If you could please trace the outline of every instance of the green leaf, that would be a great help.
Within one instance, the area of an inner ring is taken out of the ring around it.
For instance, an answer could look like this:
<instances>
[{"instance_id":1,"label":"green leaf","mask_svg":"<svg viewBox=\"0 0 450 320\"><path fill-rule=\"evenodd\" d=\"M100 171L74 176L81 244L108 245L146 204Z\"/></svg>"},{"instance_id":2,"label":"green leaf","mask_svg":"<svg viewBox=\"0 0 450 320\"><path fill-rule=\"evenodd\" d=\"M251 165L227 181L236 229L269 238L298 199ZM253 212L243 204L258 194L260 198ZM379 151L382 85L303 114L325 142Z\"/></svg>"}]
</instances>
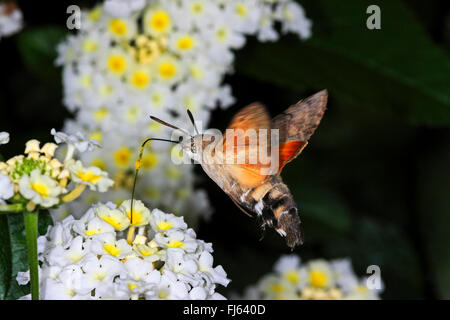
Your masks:
<instances>
[{"instance_id":1,"label":"green leaf","mask_svg":"<svg viewBox=\"0 0 450 320\"><path fill-rule=\"evenodd\" d=\"M23 215L19 213L20 214L8 215L8 222L10 241L11 246L10 249L11 272L9 276L9 289L6 296L6 299L16 299L29 293L30 292L29 285L23 286L19 286L16 280L17 273L28 270L28 262L27 257L25 233L23 219Z\"/></svg>"},{"instance_id":2,"label":"green leaf","mask_svg":"<svg viewBox=\"0 0 450 320\"><path fill-rule=\"evenodd\" d=\"M435 142L430 142L429 150L433 150L423 156L418 165L417 202L420 213L417 223L420 230L426 253L427 263L430 274L430 280L433 284L434 289L439 298L444 299L450 299L450 199L450 165L450 135L438 136Z\"/></svg>"},{"instance_id":3,"label":"green leaf","mask_svg":"<svg viewBox=\"0 0 450 320\"><path fill-rule=\"evenodd\" d=\"M16 299L21 297L30 293L30 289L29 285L22 286L18 285L16 278L18 271L22 272L28 270L28 265L26 244L24 224L23 214L16 214L2 215L0 218L0 226L2 229L0 236L0 240L2 244L0 247L0 299ZM41 212L39 216L39 235L45 234L48 226L52 224L51 215L47 212Z\"/></svg>"},{"instance_id":4,"label":"green leaf","mask_svg":"<svg viewBox=\"0 0 450 320\"><path fill-rule=\"evenodd\" d=\"M10 276L12 268L11 257L11 246L9 234L8 219L7 215L2 214L0 217L0 244L1 242L0 249L0 299L4 300L9 289Z\"/></svg>"},{"instance_id":5,"label":"green leaf","mask_svg":"<svg viewBox=\"0 0 450 320\"><path fill-rule=\"evenodd\" d=\"M363 108L371 108L385 114L393 114L399 118L416 125L444 126L450 125L450 60L447 54L431 41L409 8L400 0L381 0L377 2L381 9L381 30L370 30L366 28L366 9L374 1L362 0L334 1L321 0L312 3L311 18L315 26L312 38L303 43L294 36L283 37L281 41L269 44L254 43L238 54L236 66L237 71L252 77L294 90L298 92L313 88L317 90L327 88L331 98L338 98L347 103Z\"/></svg>"},{"instance_id":6,"label":"green leaf","mask_svg":"<svg viewBox=\"0 0 450 320\"><path fill-rule=\"evenodd\" d=\"M35 28L22 31L18 36L17 41L19 51L25 64L36 76L45 81L56 82L60 80L60 73L55 65L55 61L57 54L56 50L57 46L63 39L67 32L62 27L56 26L45 26L43 27L35 27Z\"/></svg>"}]
</instances>

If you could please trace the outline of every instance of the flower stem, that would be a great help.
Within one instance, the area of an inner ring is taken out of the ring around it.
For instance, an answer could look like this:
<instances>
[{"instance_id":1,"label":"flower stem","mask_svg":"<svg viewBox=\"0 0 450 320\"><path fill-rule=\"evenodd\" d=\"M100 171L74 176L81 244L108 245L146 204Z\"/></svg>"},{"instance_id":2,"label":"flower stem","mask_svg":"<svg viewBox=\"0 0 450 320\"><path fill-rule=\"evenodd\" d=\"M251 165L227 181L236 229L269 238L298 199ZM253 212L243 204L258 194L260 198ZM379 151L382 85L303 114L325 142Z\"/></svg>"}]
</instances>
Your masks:
<instances>
[{"instance_id":1,"label":"flower stem","mask_svg":"<svg viewBox=\"0 0 450 320\"><path fill-rule=\"evenodd\" d=\"M37 211L33 212L24 212L24 219L26 235L26 241L28 253L28 257L30 273L31 292L32 300L39 300L39 285L38 262L37 244L38 230L38 212Z\"/></svg>"},{"instance_id":2,"label":"flower stem","mask_svg":"<svg viewBox=\"0 0 450 320\"><path fill-rule=\"evenodd\" d=\"M133 243L135 230L135 226L130 226L128 231L127 240L128 244L132 245L131 244Z\"/></svg>"},{"instance_id":3,"label":"flower stem","mask_svg":"<svg viewBox=\"0 0 450 320\"><path fill-rule=\"evenodd\" d=\"M6 214L11 213L22 212L24 209L22 204L21 203L17 203L15 204L0 204L0 214Z\"/></svg>"},{"instance_id":4,"label":"flower stem","mask_svg":"<svg viewBox=\"0 0 450 320\"><path fill-rule=\"evenodd\" d=\"M68 147L66 156L65 157L64 162L66 162L72 159L75 149L75 146L72 144L68 143Z\"/></svg>"},{"instance_id":5,"label":"flower stem","mask_svg":"<svg viewBox=\"0 0 450 320\"><path fill-rule=\"evenodd\" d=\"M62 198L62 202L67 203L65 202L70 202L74 200L80 196L82 194L86 187L86 184L78 184L73 190Z\"/></svg>"}]
</instances>

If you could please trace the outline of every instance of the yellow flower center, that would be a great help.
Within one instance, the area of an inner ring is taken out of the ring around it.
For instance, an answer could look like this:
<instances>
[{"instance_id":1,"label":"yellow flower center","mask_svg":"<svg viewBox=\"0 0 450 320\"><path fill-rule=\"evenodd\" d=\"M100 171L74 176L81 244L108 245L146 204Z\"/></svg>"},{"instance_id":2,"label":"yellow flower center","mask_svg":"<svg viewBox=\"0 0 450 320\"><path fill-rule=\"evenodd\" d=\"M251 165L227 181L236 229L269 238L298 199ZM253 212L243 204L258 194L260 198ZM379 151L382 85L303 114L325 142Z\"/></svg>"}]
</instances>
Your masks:
<instances>
[{"instance_id":1,"label":"yellow flower center","mask_svg":"<svg viewBox=\"0 0 450 320\"><path fill-rule=\"evenodd\" d=\"M247 15L247 7L243 4L241 3L236 6L236 12L239 16L244 17L248 16Z\"/></svg>"},{"instance_id":2,"label":"yellow flower center","mask_svg":"<svg viewBox=\"0 0 450 320\"><path fill-rule=\"evenodd\" d=\"M125 166L129 165L131 158L131 150L127 147L125 146L123 147L114 153L114 157L115 163L119 166Z\"/></svg>"},{"instance_id":3,"label":"yellow flower center","mask_svg":"<svg viewBox=\"0 0 450 320\"><path fill-rule=\"evenodd\" d=\"M293 19L293 15L292 14L288 9L284 9L283 12L285 19L289 21Z\"/></svg>"},{"instance_id":4,"label":"yellow flower center","mask_svg":"<svg viewBox=\"0 0 450 320\"><path fill-rule=\"evenodd\" d=\"M284 291L284 286L281 284L277 284L275 283L270 285L270 289L271 291L276 293L280 293Z\"/></svg>"},{"instance_id":5,"label":"yellow flower center","mask_svg":"<svg viewBox=\"0 0 450 320\"><path fill-rule=\"evenodd\" d=\"M106 97L112 94L114 90L114 88L110 85L106 84L102 84L104 85L101 85L98 91L99 93L102 97Z\"/></svg>"},{"instance_id":6,"label":"yellow flower center","mask_svg":"<svg viewBox=\"0 0 450 320\"><path fill-rule=\"evenodd\" d=\"M141 245L137 246L137 249L142 255L147 256L154 254L157 250L158 249L150 248L145 245Z\"/></svg>"},{"instance_id":7,"label":"yellow flower center","mask_svg":"<svg viewBox=\"0 0 450 320\"><path fill-rule=\"evenodd\" d=\"M200 14L203 10L204 6L203 3L200 2L196 2L191 5L191 8L192 12L196 14Z\"/></svg>"},{"instance_id":8,"label":"yellow flower center","mask_svg":"<svg viewBox=\"0 0 450 320\"><path fill-rule=\"evenodd\" d=\"M101 219L109 224L115 228L120 230L122 228L122 224L121 223L117 218L109 216L102 216Z\"/></svg>"},{"instance_id":9,"label":"yellow flower center","mask_svg":"<svg viewBox=\"0 0 450 320\"><path fill-rule=\"evenodd\" d=\"M226 40L228 33L226 29L224 28L222 28L218 30L216 34L218 39L221 41L222 41Z\"/></svg>"},{"instance_id":10,"label":"yellow flower center","mask_svg":"<svg viewBox=\"0 0 450 320\"><path fill-rule=\"evenodd\" d=\"M158 32L164 32L169 27L170 23L171 22L170 17L166 12L162 10L157 10L153 15L150 22L152 28Z\"/></svg>"},{"instance_id":11,"label":"yellow flower center","mask_svg":"<svg viewBox=\"0 0 450 320\"><path fill-rule=\"evenodd\" d=\"M180 170L174 167L169 167L168 169L167 167L166 173L165 171L167 177L171 179L177 179L181 177L182 173Z\"/></svg>"},{"instance_id":12,"label":"yellow flower center","mask_svg":"<svg viewBox=\"0 0 450 320\"><path fill-rule=\"evenodd\" d=\"M86 236L90 236L101 233L98 230L94 229L88 229L90 230L86 230L85 233Z\"/></svg>"},{"instance_id":13,"label":"yellow flower center","mask_svg":"<svg viewBox=\"0 0 450 320\"><path fill-rule=\"evenodd\" d=\"M154 93L151 97L151 99L150 99L155 105L159 105L162 101L163 100L160 94L156 93ZM157 124L159 123L154 123L156 124ZM155 122L151 122L153 123Z\"/></svg>"},{"instance_id":14,"label":"yellow flower center","mask_svg":"<svg viewBox=\"0 0 450 320\"><path fill-rule=\"evenodd\" d=\"M66 292L68 296L73 297L76 295L76 291L72 289L67 289Z\"/></svg>"},{"instance_id":15,"label":"yellow flower center","mask_svg":"<svg viewBox=\"0 0 450 320\"><path fill-rule=\"evenodd\" d=\"M161 131L162 127L162 125L158 123L154 122L150 124L149 125L149 129L152 131L157 132Z\"/></svg>"},{"instance_id":16,"label":"yellow flower center","mask_svg":"<svg viewBox=\"0 0 450 320\"><path fill-rule=\"evenodd\" d=\"M327 276L324 272L315 270L310 272L310 281L311 285L318 288L322 288L326 286L327 282Z\"/></svg>"},{"instance_id":17,"label":"yellow flower center","mask_svg":"<svg viewBox=\"0 0 450 320\"><path fill-rule=\"evenodd\" d=\"M358 285L356 288L356 291L359 293L364 294L368 292L368 291L367 287L366 287L362 285Z\"/></svg>"},{"instance_id":18,"label":"yellow flower center","mask_svg":"<svg viewBox=\"0 0 450 320\"><path fill-rule=\"evenodd\" d=\"M94 112L94 118L99 121L100 121L105 118L108 113L108 110L105 108L100 108L100 109Z\"/></svg>"},{"instance_id":19,"label":"yellow flower center","mask_svg":"<svg viewBox=\"0 0 450 320\"><path fill-rule=\"evenodd\" d=\"M130 282L129 281L128 286L129 290L131 291L139 287L138 286L136 283Z\"/></svg>"},{"instance_id":20,"label":"yellow flower center","mask_svg":"<svg viewBox=\"0 0 450 320\"><path fill-rule=\"evenodd\" d=\"M133 212L131 224L134 225L138 225L142 223L142 220L143 216L141 212L135 210L135 208L133 208ZM127 211L127 215L130 220L131 218L131 211Z\"/></svg>"},{"instance_id":21,"label":"yellow flower center","mask_svg":"<svg viewBox=\"0 0 450 320\"><path fill-rule=\"evenodd\" d=\"M162 290L158 292L158 297L161 299L166 299L168 297L168 293Z\"/></svg>"},{"instance_id":22,"label":"yellow flower center","mask_svg":"<svg viewBox=\"0 0 450 320\"><path fill-rule=\"evenodd\" d=\"M124 72L126 65L125 59L122 56L114 55L108 58L108 65L109 69L115 73L119 74Z\"/></svg>"},{"instance_id":23,"label":"yellow flower center","mask_svg":"<svg viewBox=\"0 0 450 320\"><path fill-rule=\"evenodd\" d=\"M109 24L109 29L112 33L116 35L123 36L127 33L127 26L125 22L123 20L115 18L116 19L112 19Z\"/></svg>"},{"instance_id":24,"label":"yellow flower center","mask_svg":"<svg viewBox=\"0 0 450 320\"><path fill-rule=\"evenodd\" d=\"M166 63L163 63L159 66L158 70L161 76L165 79L169 79L171 78L177 73L177 69L175 65L174 64L169 62L164 62Z\"/></svg>"},{"instance_id":25,"label":"yellow flower center","mask_svg":"<svg viewBox=\"0 0 450 320\"><path fill-rule=\"evenodd\" d=\"M92 84L92 79L90 75L84 75L82 76L81 76L79 80L81 85L85 87L90 87Z\"/></svg>"},{"instance_id":26,"label":"yellow flower center","mask_svg":"<svg viewBox=\"0 0 450 320\"><path fill-rule=\"evenodd\" d=\"M156 166L158 162L158 158L155 153L148 153L142 157L142 159L141 163L143 168L146 169L150 169Z\"/></svg>"},{"instance_id":27,"label":"yellow flower center","mask_svg":"<svg viewBox=\"0 0 450 320\"><path fill-rule=\"evenodd\" d=\"M98 272L96 272L93 276L93 280L96 281L103 281L105 278L107 274L106 272L100 271Z\"/></svg>"},{"instance_id":28,"label":"yellow flower center","mask_svg":"<svg viewBox=\"0 0 450 320\"><path fill-rule=\"evenodd\" d=\"M83 256L79 253L72 253L69 255L69 259L73 262L78 262Z\"/></svg>"},{"instance_id":29,"label":"yellow flower center","mask_svg":"<svg viewBox=\"0 0 450 320\"><path fill-rule=\"evenodd\" d=\"M97 167L101 169L102 170L106 170L106 164L104 160L100 158L93 158L91 161L91 163L92 165Z\"/></svg>"},{"instance_id":30,"label":"yellow flower center","mask_svg":"<svg viewBox=\"0 0 450 320\"><path fill-rule=\"evenodd\" d=\"M203 73L201 68L195 66L191 66L189 69L190 72L193 77L197 80L201 79L203 77Z\"/></svg>"},{"instance_id":31,"label":"yellow flower center","mask_svg":"<svg viewBox=\"0 0 450 320\"><path fill-rule=\"evenodd\" d=\"M120 253L120 249L114 244L104 244L104 246L103 247L106 252L113 256L118 256Z\"/></svg>"},{"instance_id":32,"label":"yellow flower center","mask_svg":"<svg viewBox=\"0 0 450 320\"><path fill-rule=\"evenodd\" d=\"M191 111L195 111L197 108L195 101L191 96L185 96L183 100L185 106L191 110Z\"/></svg>"},{"instance_id":33,"label":"yellow flower center","mask_svg":"<svg viewBox=\"0 0 450 320\"><path fill-rule=\"evenodd\" d=\"M142 71L138 71L134 73L131 78L131 82L134 86L138 88L142 88L146 87L149 82L150 78L149 78L148 74Z\"/></svg>"},{"instance_id":34,"label":"yellow flower center","mask_svg":"<svg viewBox=\"0 0 450 320\"><path fill-rule=\"evenodd\" d=\"M95 22L98 21L101 15L101 11L100 7L98 7L90 11L88 15L89 19Z\"/></svg>"},{"instance_id":35,"label":"yellow flower center","mask_svg":"<svg viewBox=\"0 0 450 320\"><path fill-rule=\"evenodd\" d=\"M135 106L129 108L126 113L126 116L129 122L133 122L137 119L139 112L139 107Z\"/></svg>"},{"instance_id":36,"label":"yellow flower center","mask_svg":"<svg viewBox=\"0 0 450 320\"><path fill-rule=\"evenodd\" d=\"M81 172L77 173L77 176L82 180L87 182L94 183L98 182L101 176L100 175L96 175L90 171L85 171L87 172Z\"/></svg>"},{"instance_id":37,"label":"yellow flower center","mask_svg":"<svg viewBox=\"0 0 450 320\"><path fill-rule=\"evenodd\" d=\"M40 195L40 196L45 198L49 196L49 188L43 183L39 181L38 181L31 184L31 188Z\"/></svg>"},{"instance_id":38,"label":"yellow flower center","mask_svg":"<svg viewBox=\"0 0 450 320\"><path fill-rule=\"evenodd\" d=\"M82 46L84 51L87 52L92 52L97 50L98 48L98 44L96 42L89 39L85 39L87 40L84 40Z\"/></svg>"},{"instance_id":39,"label":"yellow flower center","mask_svg":"<svg viewBox=\"0 0 450 320\"><path fill-rule=\"evenodd\" d=\"M163 230L165 231L173 227L172 223L165 221L163 222L162 222L157 225L157 229L159 230Z\"/></svg>"},{"instance_id":40,"label":"yellow flower center","mask_svg":"<svg viewBox=\"0 0 450 320\"><path fill-rule=\"evenodd\" d=\"M293 284L297 284L299 281L299 277L298 273L294 271L290 271L285 274L285 278L290 282Z\"/></svg>"},{"instance_id":41,"label":"yellow flower center","mask_svg":"<svg viewBox=\"0 0 450 320\"><path fill-rule=\"evenodd\" d=\"M189 36L185 36L178 39L177 44L178 49L183 50L187 50L191 49L194 45L194 40Z\"/></svg>"},{"instance_id":42,"label":"yellow flower center","mask_svg":"<svg viewBox=\"0 0 450 320\"><path fill-rule=\"evenodd\" d=\"M181 241L177 240L173 240L171 241L167 244L167 248L168 247L183 248L184 247L184 243Z\"/></svg>"}]
</instances>

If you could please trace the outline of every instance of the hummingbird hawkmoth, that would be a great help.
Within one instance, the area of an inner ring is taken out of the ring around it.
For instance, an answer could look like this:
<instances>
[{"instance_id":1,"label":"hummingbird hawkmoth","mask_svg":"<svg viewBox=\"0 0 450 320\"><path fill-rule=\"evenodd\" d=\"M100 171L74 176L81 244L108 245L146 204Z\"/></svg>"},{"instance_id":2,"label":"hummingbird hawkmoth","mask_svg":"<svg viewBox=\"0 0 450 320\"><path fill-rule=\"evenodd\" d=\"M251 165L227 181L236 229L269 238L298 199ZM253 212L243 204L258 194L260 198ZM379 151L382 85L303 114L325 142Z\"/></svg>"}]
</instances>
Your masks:
<instances>
[{"instance_id":1,"label":"hummingbird hawkmoth","mask_svg":"<svg viewBox=\"0 0 450 320\"><path fill-rule=\"evenodd\" d=\"M152 119L171 128L181 130L188 139L168 140L151 138L146 140L141 147L140 156L136 165L136 176L145 143L152 140L162 140L180 144L182 149L188 156L201 164L203 169L212 180L226 193L239 209L251 216L255 214L262 219L263 227L268 226L273 227L278 233L286 238L287 245L292 248L303 243L303 234L300 228L300 221L296 204L288 187L283 183L280 174L284 166L298 156L303 150L322 119L326 107L328 95L326 89L294 104L272 119L263 105L256 102L245 107L234 116L226 131L226 135L218 136L205 133L199 133L192 115L188 109L189 117L194 126L196 133L193 137L186 131L154 117ZM271 153L268 161L263 161L257 157L267 151ZM249 132L264 132L266 135L257 135L253 140ZM254 158L257 161L247 161Z\"/></svg>"}]
</instances>

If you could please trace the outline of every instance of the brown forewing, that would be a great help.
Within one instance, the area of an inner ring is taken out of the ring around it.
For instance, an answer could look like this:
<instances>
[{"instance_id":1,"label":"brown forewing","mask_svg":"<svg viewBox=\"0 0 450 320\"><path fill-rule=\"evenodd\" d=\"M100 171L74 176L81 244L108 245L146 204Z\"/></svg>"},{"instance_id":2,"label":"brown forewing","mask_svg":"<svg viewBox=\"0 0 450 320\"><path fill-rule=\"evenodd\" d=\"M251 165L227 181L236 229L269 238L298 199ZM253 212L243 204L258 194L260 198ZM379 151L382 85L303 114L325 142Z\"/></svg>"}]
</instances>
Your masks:
<instances>
[{"instance_id":1,"label":"brown forewing","mask_svg":"<svg viewBox=\"0 0 450 320\"><path fill-rule=\"evenodd\" d=\"M309 139L318 126L322 118L326 108L328 94L326 89L319 92L291 106L272 120L272 128L279 130L280 173L283 166L298 156L307 144Z\"/></svg>"}]
</instances>

